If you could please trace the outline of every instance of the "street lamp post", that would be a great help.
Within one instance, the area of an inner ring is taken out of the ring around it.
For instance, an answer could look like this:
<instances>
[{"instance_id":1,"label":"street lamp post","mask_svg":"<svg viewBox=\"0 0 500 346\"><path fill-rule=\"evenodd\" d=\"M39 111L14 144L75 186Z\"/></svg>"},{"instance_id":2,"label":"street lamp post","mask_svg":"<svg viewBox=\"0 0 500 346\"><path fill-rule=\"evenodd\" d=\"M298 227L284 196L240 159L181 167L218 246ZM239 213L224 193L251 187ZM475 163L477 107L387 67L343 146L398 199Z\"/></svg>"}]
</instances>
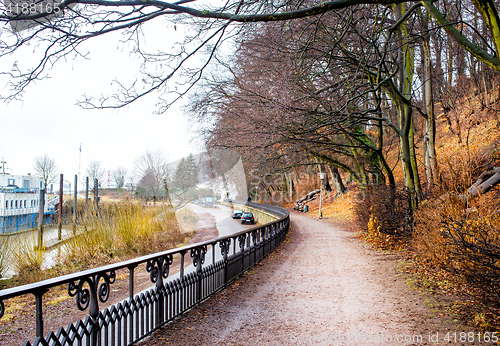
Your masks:
<instances>
[{"instance_id":1,"label":"street lamp post","mask_svg":"<svg viewBox=\"0 0 500 346\"><path fill-rule=\"evenodd\" d=\"M319 207L319 219L322 219L322 192L323 182L326 177L326 174L324 173L319 173L320 179L320 190Z\"/></svg>"}]
</instances>

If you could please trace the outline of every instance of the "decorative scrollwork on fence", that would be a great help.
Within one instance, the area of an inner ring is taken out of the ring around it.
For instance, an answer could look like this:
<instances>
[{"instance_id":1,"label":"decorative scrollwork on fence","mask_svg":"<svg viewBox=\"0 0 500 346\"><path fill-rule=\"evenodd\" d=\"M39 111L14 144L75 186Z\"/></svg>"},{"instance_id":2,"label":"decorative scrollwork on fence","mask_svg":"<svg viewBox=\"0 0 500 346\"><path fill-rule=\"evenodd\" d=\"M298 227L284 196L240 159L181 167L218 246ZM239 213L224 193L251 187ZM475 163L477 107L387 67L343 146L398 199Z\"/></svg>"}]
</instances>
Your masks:
<instances>
[{"instance_id":1,"label":"decorative scrollwork on fence","mask_svg":"<svg viewBox=\"0 0 500 346\"><path fill-rule=\"evenodd\" d=\"M193 258L193 266L198 267L198 264L204 265L205 257L207 251L207 247L206 245L204 246L198 247L191 249L190 253L190 257Z\"/></svg>"},{"instance_id":2,"label":"decorative scrollwork on fence","mask_svg":"<svg viewBox=\"0 0 500 346\"><path fill-rule=\"evenodd\" d=\"M168 277L169 273L169 268L170 266L173 262L173 255L171 254L166 256L165 256L162 258L163 262L163 278L165 279Z\"/></svg>"},{"instance_id":3,"label":"decorative scrollwork on fence","mask_svg":"<svg viewBox=\"0 0 500 346\"><path fill-rule=\"evenodd\" d=\"M109 274L105 274L101 276L97 277L96 285L97 284L98 284L101 278L105 281L99 284L98 295L99 300L103 303L107 301L109 297L110 289L110 284L114 283L116 278L116 274L115 271L111 271Z\"/></svg>"},{"instance_id":4,"label":"decorative scrollwork on fence","mask_svg":"<svg viewBox=\"0 0 500 346\"><path fill-rule=\"evenodd\" d=\"M89 305L90 301L90 292L88 288L83 288L83 284L87 279L84 280L80 280L77 286L74 282L70 282L68 285L68 293L71 297L75 297L76 295L76 302L78 309L82 311L86 310Z\"/></svg>"},{"instance_id":5,"label":"decorative scrollwork on fence","mask_svg":"<svg viewBox=\"0 0 500 346\"><path fill-rule=\"evenodd\" d=\"M219 246L221 250L221 254L225 260L226 260L229 253L229 249L231 241L231 239L223 239L219 241Z\"/></svg>"},{"instance_id":6,"label":"decorative scrollwork on fence","mask_svg":"<svg viewBox=\"0 0 500 346\"><path fill-rule=\"evenodd\" d=\"M157 258L152 260L148 260L146 265L146 269L150 274L150 279L152 283L156 283L157 282L160 275L160 270L161 270L160 266L162 265L159 258Z\"/></svg>"},{"instance_id":7,"label":"decorative scrollwork on fence","mask_svg":"<svg viewBox=\"0 0 500 346\"><path fill-rule=\"evenodd\" d=\"M158 257L152 260L148 260L146 264L146 269L150 274L150 278L151 282L156 283L156 288L162 289L163 285L163 279L167 278L169 274L169 268L173 261L173 255L169 254L164 256Z\"/></svg>"},{"instance_id":8,"label":"decorative scrollwork on fence","mask_svg":"<svg viewBox=\"0 0 500 346\"><path fill-rule=\"evenodd\" d=\"M239 243L240 251L244 251L243 250L245 246L245 242L247 234L245 233L240 235L239 234L238 239Z\"/></svg>"},{"instance_id":9,"label":"decorative scrollwork on fence","mask_svg":"<svg viewBox=\"0 0 500 346\"><path fill-rule=\"evenodd\" d=\"M257 242L257 230L252 230L251 235L252 239L252 243L255 245Z\"/></svg>"},{"instance_id":10,"label":"decorative scrollwork on fence","mask_svg":"<svg viewBox=\"0 0 500 346\"><path fill-rule=\"evenodd\" d=\"M80 279L77 285L71 281L68 285L68 294L72 297L76 297L76 303L79 310L83 311L87 309L91 301L93 293L97 299L103 303L106 302L109 297L110 288L110 284L114 283L116 278L116 274L114 270L107 273L101 274ZM84 287L85 283L87 283L89 287ZM99 283L102 278L103 282ZM95 304L97 304L96 300Z\"/></svg>"}]
</instances>

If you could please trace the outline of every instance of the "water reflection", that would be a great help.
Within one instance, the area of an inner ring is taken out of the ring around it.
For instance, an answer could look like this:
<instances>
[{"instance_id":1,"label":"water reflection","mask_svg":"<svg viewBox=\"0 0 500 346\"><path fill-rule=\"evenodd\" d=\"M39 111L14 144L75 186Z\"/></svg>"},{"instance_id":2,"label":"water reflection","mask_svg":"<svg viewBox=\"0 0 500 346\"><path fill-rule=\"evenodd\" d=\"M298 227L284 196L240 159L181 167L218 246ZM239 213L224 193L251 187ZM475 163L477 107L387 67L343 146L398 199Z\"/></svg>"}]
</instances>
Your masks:
<instances>
[{"instance_id":1,"label":"water reflection","mask_svg":"<svg viewBox=\"0 0 500 346\"><path fill-rule=\"evenodd\" d=\"M0 237L0 262L1 260L0 270L3 269L1 278L9 278L16 274L16 270L14 265L15 257L14 253L20 254L24 251L30 251L38 246L38 230L28 230L28 231ZM61 234L61 239L59 239L59 232L58 227L46 227L43 232L43 246L47 248L43 258L42 269L47 269L52 267L57 263L57 259L63 254L66 248L65 246L58 246L59 243L73 236L73 231L68 229L62 229Z\"/></svg>"}]
</instances>

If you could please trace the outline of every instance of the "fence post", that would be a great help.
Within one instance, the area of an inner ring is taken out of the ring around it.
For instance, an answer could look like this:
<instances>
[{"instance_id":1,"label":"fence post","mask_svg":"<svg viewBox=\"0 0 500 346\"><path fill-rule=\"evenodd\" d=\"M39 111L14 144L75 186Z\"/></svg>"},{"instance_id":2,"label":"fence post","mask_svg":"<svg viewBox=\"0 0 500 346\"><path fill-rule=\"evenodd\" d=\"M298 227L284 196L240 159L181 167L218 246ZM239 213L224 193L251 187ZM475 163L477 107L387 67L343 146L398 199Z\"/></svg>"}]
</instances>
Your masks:
<instances>
[{"instance_id":1,"label":"fence post","mask_svg":"<svg viewBox=\"0 0 500 346\"><path fill-rule=\"evenodd\" d=\"M94 197L95 211L98 216L100 216L99 209L99 203L98 186L98 179L94 179Z\"/></svg>"},{"instance_id":2,"label":"fence post","mask_svg":"<svg viewBox=\"0 0 500 346\"><path fill-rule=\"evenodd\" d=\"M241 255L241 269L240 274L243 273L244 269L244 250L246 237L246 233L239 235L238 238Z\"/></svg>"},{"instance_id":3,"label":"fence post","mask_svg":"<svg viewBox=\"0 0 500 346\"><path fill-rule=\"evenodd\" d=\"M89 177L86 177L86 183L85 200L85 212L86 214L88 210L88 206L89 190Z\"/></svg>"},{"instance_id":4,"label":"fence post","mask_svg":"<svg viewBox=\"0 0 500 346\"><path fill-rule=\"evenodd\" d=\"M43 306L42 302L43 294L49 291L47 290L49 289L42 289L44 290L39 290L35 292L36 301L35 306L36 304L36 336L40 338L43 338Z\"/></svg>"},{"instance_id":5,"label":"fence post","mask_svg":"<svg viewBox=\"0 0 500 346\"><path fill-rule=\"evenodd\" d=\"M157 258L147 262L146 269L150 274L150 278L153 283L155 283L156 291L158 295L158 300L156 314L156 327L161 326L164 322L165 313L164 315L165 307L165 288L163 283L163 279L167 278L169 273L169 266L173 263L173 258L172 254Z\"/></svg>"},{"instance_id":6,"label":"fence post","mask_svg":"<svg viewBox=\"0 0 500 346\"><path fill-rule=\"evenodd\" d=\"M89 306L89 316L92 324L90 344L92 346L96 346L100 344L99 339L100 332L99 323L99 316L100 312L99 307L99 301L104 303L108 300L110 291L110 284L114 283L116 278L116 273L113 269L108 272L95 274L85 277L81 277L78 281L78 283L72 282L68 283L68 293L70 297L75 297L77 306L82 312ZM88 288L84 287L88 284ZM103 282L100 282L102 278Z\"/></svg>"},{"instance_id":7,"label":"fence post","mask_svg":"<svg viewBox=\"0 0 500 346\"><path fill-rule=\"evenodd\" d=\"M74 198L73 211L73 215L75 226L76 228L77 214L77 192L78 190L77 185L78 181L78 177L75 173L74 182Z\"/></svg>"},{"instance_id":8,"label":"fence post","mask_svg":"<svg viewBox=\"0 0 500 346\"><path fill-rule=\"evenodd\" d=\"M227 284L228 280L228 255L230 243L230 239L223 239L219 241L219 246L221 250L221 254L223 257L224 268L223 271L223 282L224 286Z\"/></svg>"},{"instance_id":9,"label":"fence post","mask_svg":"<svg viewBox=\"0 0 500 346\"><path fill-rule=\"evenodd\" d=\"M205 255L207 251L207 245L191 249L190 255L193 259L193 266L196 267L196 302L200 302L202 295L201 289L202 285L202 266L205 260Z\"/></svg>"}]
</instances>

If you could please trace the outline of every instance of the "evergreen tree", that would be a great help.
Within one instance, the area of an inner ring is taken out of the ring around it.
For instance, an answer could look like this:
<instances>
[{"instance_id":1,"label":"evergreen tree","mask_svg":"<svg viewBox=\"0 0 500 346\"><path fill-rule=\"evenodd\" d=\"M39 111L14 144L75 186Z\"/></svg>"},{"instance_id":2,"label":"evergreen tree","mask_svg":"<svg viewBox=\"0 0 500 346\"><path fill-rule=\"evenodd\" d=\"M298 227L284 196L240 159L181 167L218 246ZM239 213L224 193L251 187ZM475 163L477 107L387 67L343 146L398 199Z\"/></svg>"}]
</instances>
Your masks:
<instances>
[{"instance_id":1,"label":"evergreen tree","mask_svg":"<svg viewBox=\"0 0 500 346\"><path fill-rule=\"evenodd\" d=\"M175 171L172 184L172 193L177 201L179 207L183 205L192 199L196 198L197 185L199 181L198 172L198 165L193 155L189 154L186 158L182 158L179 163Z\"/></svg>"}]
</instances>

